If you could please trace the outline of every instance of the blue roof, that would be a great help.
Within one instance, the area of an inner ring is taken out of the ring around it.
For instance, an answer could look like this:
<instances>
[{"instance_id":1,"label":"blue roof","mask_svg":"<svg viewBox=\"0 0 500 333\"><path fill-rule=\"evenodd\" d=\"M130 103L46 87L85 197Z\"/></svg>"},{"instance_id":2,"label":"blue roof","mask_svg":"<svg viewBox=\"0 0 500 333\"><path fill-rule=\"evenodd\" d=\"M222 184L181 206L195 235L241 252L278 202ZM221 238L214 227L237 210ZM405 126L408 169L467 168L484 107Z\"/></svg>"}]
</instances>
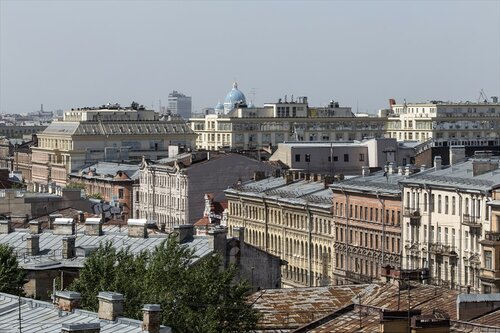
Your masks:
<instances>
[{"instance_id":1,"label":"blue roof","mask_svg":"<svg viewBox=\"0 0 500 333\"><path fill-rule=\"evenodd\" d=\"M231 91L227 94L225 99L224 102L224 106L225 110L229 111L233 109L234 108L234 104L239 102L246 103L246 99L244 94L238 89L238 86L236 82L235 82Z\"/></svg>"}]
</instances>

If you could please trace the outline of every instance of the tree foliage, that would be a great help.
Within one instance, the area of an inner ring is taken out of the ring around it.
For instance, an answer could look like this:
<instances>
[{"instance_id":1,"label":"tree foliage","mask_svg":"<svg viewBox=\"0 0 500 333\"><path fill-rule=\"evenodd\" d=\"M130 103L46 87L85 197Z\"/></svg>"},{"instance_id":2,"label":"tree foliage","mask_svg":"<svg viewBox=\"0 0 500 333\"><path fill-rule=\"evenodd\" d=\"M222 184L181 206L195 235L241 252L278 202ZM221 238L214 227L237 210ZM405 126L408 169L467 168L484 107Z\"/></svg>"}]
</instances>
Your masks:
<instances>
[{"instance_id":1,"label":"tree foliage","mask_svg":"<svg viewBox=\"0 0 500 333\"><path fill-rule=\"evenodd\" d=\"M67 184L65 188L68 189L77 189L84 190L86 188L84 183L80 182L71 182Z\"/></svg>"},{"instance_id":2,"label":"tree foliage","mask_svg":"<svg viewBox=\"0 0 500 333\"><path fill-rule=\"evenodd\" d=\"M17 295L21 290L24 283L24 279L26 275L25 271L19 266L17 259L14 253L12 248L4 244L0 244L0 292L3 292Z\"/></svg>"},{"instance_id":3,"label":"tree foliage","mask_svg":"<svg viewBox=\"0 0 500 333\"><path fill-rule=\"evenodd\" d=\"M141 309L144 304L151 303L160 304L162 308L162 323L173 328L174 332L202 332L206 333L233 332L246 332L254 329L258 318L256 312L245 302L249 287L246 283L233 283L237 268L231 267L225 270L220 270L221 260L220 256L214 255L191 264L194 258L193 251L186 247L178 244L175 238L169 238L151 251L147 251L134 255L128 250L116 251L110 243L101 244L100 248L89 257L80 273L80 277L69 288L82 293L82 308L97 312L98 306L97 295L99 291L112 291L121 293L125 295L124 315L131 318L142 319Z\"/></svg>"}]
</instances>

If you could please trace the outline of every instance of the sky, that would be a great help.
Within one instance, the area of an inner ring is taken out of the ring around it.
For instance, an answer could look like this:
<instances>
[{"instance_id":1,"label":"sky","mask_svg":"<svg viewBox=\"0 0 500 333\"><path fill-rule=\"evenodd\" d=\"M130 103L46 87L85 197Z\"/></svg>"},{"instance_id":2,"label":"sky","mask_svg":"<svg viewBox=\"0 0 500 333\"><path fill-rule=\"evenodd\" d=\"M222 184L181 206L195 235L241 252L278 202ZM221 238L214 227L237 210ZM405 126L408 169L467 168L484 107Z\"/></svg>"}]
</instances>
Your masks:
<instances>
[{"instance_id":1,"label":"sky","mask_svg":"<svg viewBox=\"0 0 500 333\"><path fill-rule=\"evenodd\" d=\"M361 112L373 113L388 106L388 98L394 98L399 102L424 102L430 100L477 101L482 89L487 96L500 96L500 0L440 1L376 1L285 1L246 1L72 0L0 0L0 113L23 113L39 110L42 103L47 110L100 105L110 102L128 105L133 101L158 109L159 102L166 106L169 92L176 90L193 97L193 111L215 106L230 91L233 81L237 81L241 91L258 106L285 96L307 96L311 106L320 106L334 100Z\"/></svg>"}]
</instances>

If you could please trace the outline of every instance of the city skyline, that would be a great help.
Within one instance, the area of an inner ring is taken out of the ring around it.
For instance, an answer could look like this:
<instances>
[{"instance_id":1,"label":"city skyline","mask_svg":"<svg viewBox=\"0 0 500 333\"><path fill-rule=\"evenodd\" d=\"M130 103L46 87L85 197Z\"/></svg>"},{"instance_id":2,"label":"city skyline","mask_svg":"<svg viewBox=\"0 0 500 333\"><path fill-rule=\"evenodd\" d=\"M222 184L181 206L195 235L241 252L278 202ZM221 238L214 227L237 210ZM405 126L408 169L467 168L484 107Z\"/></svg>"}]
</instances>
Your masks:
<instances>
[{"instance_id":1,"label":"city skyline","mask_svg":"<svg viewBox=\"0 0 500 333\"><path fill-rule=\"evenodd\" d=\"M0 0L0 112L24 113L36 110L43 104L46 111L118 102L125 106L133 100L158 110L159 99L166 106L169 92L176 90L193 97L193 112L215 105L222 101L235 80L248 99L258 106L285 96L308 96L311 106L325 105L332 99L361 112L373 112L388 106L388 98L394 98L398 101L419 102L430 100L476 101L483 89L487 96L500 96L500 1L425 2L411 1L347 1L233 2L108 1L98 2L68 1L12 1Z\"/></svg>"}]
</instances>

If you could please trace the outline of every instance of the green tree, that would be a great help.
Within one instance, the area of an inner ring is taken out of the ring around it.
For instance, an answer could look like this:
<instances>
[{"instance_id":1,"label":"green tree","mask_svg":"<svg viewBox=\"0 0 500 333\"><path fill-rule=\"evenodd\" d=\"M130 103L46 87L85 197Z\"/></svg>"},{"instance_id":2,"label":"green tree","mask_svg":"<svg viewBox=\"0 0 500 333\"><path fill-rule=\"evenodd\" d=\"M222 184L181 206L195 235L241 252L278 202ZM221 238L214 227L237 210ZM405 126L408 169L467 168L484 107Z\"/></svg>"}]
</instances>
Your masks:
<instances>
[{"instance_id":1,"label":"green tree","mask_svg":"<svg viewBox=\"0 0 500 333\"><path fill-rule=\"evenodd\" d=\"M4 244L0 244L0 292L3 292L17 295L21 290L24 283L24 279L26 275L25 271L19 266L17 259L14 253L12 248Z\"/></svg>"},{"instance_id":2,"label":"green tree","mask_svg":"<svg viewBox=\"0 0 500 333\"><path fill-rule=\"evenodd\" d=\"M69 288L82 293L82 308L94 311L98 308L97 295L99 291L115 291L125 295L124 314L132 318L141 319L142 315L141 308L144 303L159 303L162 307L162 323L172 327L175 332L202 332L206 333L233 332L247 332L254 328L258 319L256 312L245 302L249 287L247 283L233 283L237 271L233 266L226 270L221 270L221 258L217 255L204 258L193 264L193 250L178 244L175 238L169 238L151 251L133 255L127 250L116 251L110 243L104 244L89 257L80 273L80 277Z\"/></svg>"},{"instance_id":3,"label":"green tree","mask_svg":"<svg viewBox=\"0 0 500 333\"><path fill-rule=\"evenodd\" d=\"M77 189L84 190L85 188L85 184L81 182L71 182L67 184L65 188L70 189Z\"/></svg>"}]
</instances>

